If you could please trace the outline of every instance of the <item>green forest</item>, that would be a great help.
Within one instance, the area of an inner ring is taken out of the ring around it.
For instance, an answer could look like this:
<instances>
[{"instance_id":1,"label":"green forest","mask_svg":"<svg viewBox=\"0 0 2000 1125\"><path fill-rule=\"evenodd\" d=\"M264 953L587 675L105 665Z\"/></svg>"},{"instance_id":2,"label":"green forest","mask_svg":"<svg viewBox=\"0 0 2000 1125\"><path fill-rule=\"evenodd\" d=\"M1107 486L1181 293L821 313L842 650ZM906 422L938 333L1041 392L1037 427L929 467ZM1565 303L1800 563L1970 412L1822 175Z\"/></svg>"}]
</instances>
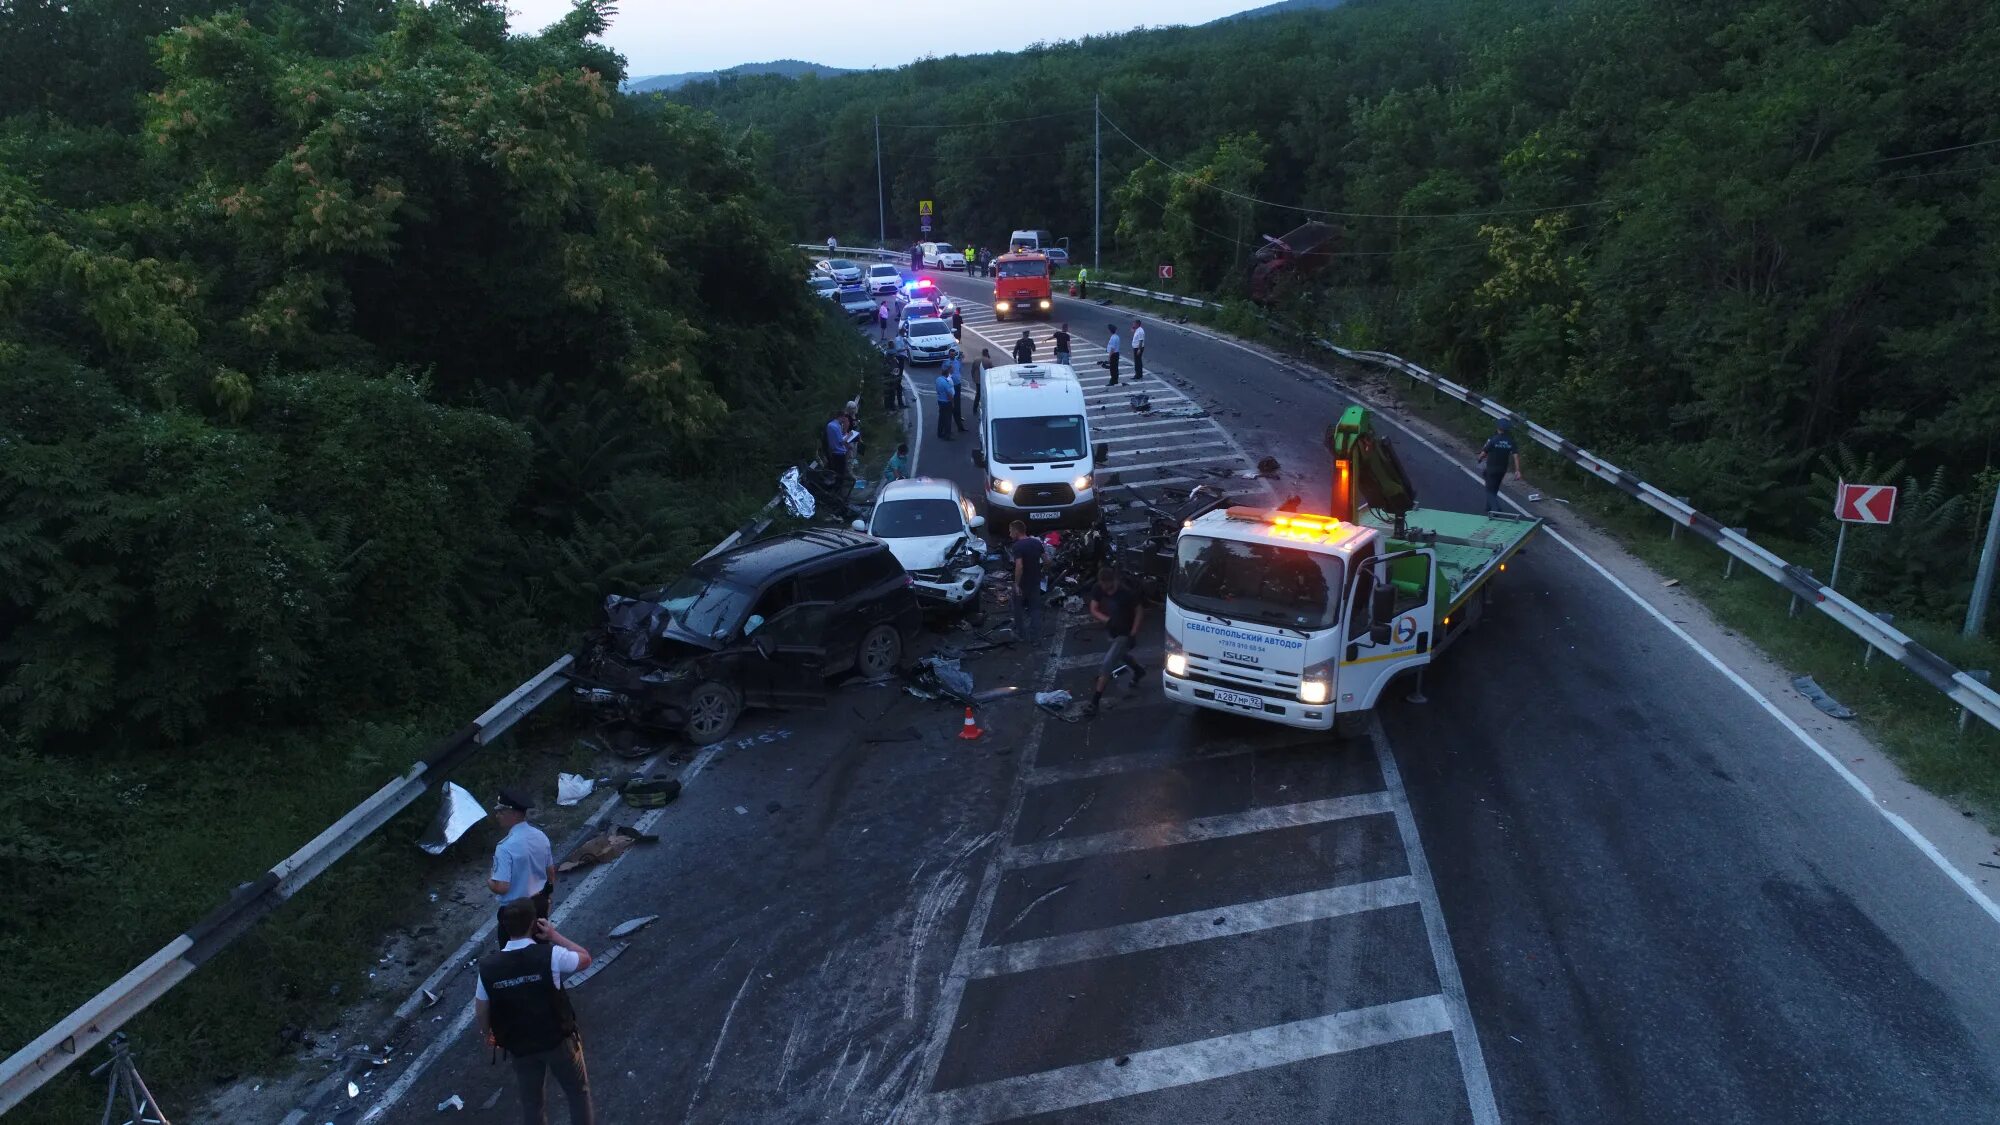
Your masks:
<instances>
[{"instance_id":1,"label":"green forest","mask_svg":"<svg viewBox=\"0 0 2000 1125\"><path fill-rule=\"evenodd\" d=\"M0 949L19 969L0 988L0 1051L10 1052L172 937L523 678L573 645L606 592L664 582L771 496L780 467L809 453L826 410L851 396L861 369L856 335L807 298L799 255L767 221L755 172L704 113L622 96L623 60L597 42L613 8L591 0L539 35L510 30L502 6L481 1L0 0L0 792L0 854L18 878ZM173 1092L270 1060L280 1027L325 1013L329 986L419 886L369 895L363 912L330 896L300 901L138 1026L147 1070ZM373 852L329 882L366 887Z\"/></svg>"},{"instance_id":2,"label":"green forest","mask_svg":"<svg viewBox=\"0 0 2000 1125\"><path fill-rule=\"evenodd\" d=\"M1010 54L926 60L899 70L795 80L748 77L690 84L672 95L741 131L801 238L877 238L875 123L879 121L891 247L917 238L917 200L935 199L941 238L999 247L1013 227L1052 229L1086 265L1093 249L1094 96L1102 99L1102 265L1149 279L1166 262L1187 292L1240 299L1249 253L1310 218L1339 227L1338 259L1283 310L1288 327L1402 355L1448 374L1693 500L1726 523L1808 544L1828 534L1830 478L1889 479L1906 487L1897 534L1851 545L1842 585L1878 606L1952 619L1964 613L2000 448L2000 16L2000 6L1978 0L1353 0L1337 10L1087 39Z\"/></svg>"}]
</instances>

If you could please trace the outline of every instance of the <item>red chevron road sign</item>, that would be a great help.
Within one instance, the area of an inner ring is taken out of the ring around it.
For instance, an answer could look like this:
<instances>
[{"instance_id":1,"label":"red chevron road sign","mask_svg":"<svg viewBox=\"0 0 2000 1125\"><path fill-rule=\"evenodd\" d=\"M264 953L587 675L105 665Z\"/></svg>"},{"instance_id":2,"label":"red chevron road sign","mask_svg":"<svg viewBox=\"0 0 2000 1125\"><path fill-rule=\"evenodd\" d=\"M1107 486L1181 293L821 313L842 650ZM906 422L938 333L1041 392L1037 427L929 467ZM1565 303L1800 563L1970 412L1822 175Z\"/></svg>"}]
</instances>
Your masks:
<instances>
[{"instance_id":1,"label":"red chevron road sign","mask_svg":"<svg viewBox=\"0 0 2000 1125\"><path fill-rule=\"evenodd\" d=\"M1892 521L1897 492L1895 486L1855 484L1840 482L1837 489L1835 512L1838 519L1845 522L1872 524L1887 524Z\"/></svg>"}]
</instances>

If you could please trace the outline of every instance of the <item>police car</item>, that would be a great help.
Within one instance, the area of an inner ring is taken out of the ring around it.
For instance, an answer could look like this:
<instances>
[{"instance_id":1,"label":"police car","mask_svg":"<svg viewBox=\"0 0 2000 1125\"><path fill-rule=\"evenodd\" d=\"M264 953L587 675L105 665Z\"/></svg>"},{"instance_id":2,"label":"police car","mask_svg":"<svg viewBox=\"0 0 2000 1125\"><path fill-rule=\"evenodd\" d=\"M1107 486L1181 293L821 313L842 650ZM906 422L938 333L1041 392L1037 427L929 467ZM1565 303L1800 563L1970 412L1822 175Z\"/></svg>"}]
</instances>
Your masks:
<instances>
[{"instance_id":1,"label":"police car","mask_svg":"<svg viewBox=\"0 0 2000 1125\"><path fill-rule=\"evenodd\" d=\"M930 317L906 320L906 327L910 343L912 363L920 364L942 364L957 344L947 321Z\"/></svg>"}]
</instances>

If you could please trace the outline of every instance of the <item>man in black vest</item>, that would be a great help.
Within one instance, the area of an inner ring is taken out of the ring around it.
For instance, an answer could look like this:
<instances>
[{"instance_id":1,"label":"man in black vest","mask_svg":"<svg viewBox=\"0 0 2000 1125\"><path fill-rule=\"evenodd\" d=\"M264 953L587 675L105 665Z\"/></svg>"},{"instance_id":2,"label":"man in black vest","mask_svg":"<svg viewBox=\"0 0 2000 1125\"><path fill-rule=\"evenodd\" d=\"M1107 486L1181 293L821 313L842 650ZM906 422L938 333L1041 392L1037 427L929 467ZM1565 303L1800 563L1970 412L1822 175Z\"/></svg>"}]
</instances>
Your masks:
<instances>
[{"instance_id":1,"label":"man in black vest","mask_svg":"<svg viewBox=\"0 0 2000 1125\"><path fill-rule=\"evenodd\" d=\"M548 920L536 918L532 900L516 900L501 907L499 925L506 942L501 951L483 956L478 963L476 1010L482 1034L489 1047L497 1046L512 1055L527 1125L545 1125L545 1083L551 1072L566 1095L572 1125L594 1125L594 1115L575 1014L560 980L591 965L591 953L560 934Z\"/></svg>"}]
</instances>

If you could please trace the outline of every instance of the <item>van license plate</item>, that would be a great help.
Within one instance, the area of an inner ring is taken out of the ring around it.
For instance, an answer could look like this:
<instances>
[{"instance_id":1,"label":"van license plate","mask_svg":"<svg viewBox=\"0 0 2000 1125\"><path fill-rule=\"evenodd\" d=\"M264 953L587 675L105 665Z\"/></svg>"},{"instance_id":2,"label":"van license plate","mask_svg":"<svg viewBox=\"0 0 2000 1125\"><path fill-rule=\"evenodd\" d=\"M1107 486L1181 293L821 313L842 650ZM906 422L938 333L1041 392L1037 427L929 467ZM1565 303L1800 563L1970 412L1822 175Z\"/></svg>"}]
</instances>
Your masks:
<instances>
[{"instance_id":1,"label":"van license plate","mask_svg":"<svg viewBox=\"0 0 2000 1125\"><path fill-rule=\"evenodd\" d=\"M1244 709L1260 712L1264 711L1264 703L1261 697L1222 689L1215 689L1212 696L1217 702Z\"/></svg>"},{"instance_id":2,"label":"van license plate","mask_svg":"<svg viewBox=\"0 0 2000 1125\"><path fill-rule=\"evenodd\" d=\"M1031 519L1056 519L1061 513L1057 511L1036 511L1029 514Z\"/></svg>"}]
</instances>

